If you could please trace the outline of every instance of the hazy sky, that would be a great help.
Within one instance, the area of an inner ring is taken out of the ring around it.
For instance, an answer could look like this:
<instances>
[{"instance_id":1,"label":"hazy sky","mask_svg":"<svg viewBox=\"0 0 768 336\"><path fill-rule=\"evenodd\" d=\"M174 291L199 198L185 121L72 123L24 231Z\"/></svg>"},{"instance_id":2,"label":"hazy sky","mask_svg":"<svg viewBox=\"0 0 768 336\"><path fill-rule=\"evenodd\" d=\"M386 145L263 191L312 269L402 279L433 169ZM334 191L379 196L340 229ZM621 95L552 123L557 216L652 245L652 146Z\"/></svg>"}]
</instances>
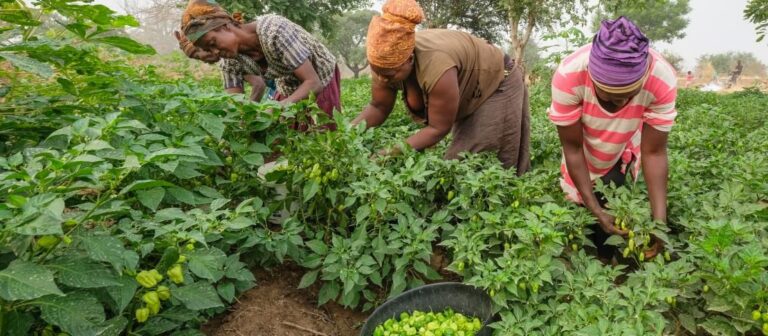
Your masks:
<instances>
[{"instance_id":1,"label":"hazy sky","mask_svg":"<svg viewBox=\"0 0 768 336\"><path fill-rule=\"evenodd\" d=\"M693 67L696 59L699 55L735 51L742 51L751 52L764 63L768 65L768 38L759 43L756 42L755 26L743 19L743 12L748 0L691 0L692 11L689 15L690 23L686 30L686 37L671 44L660 44L657 48L671 50L685 58L687 67Z\"/></svg>"},{"instance_id":2,"label":"hazy sky","mask_svg":"<svg viewBox=\"0 0 768 336\"><path fill-rule=\"evenodd\" d=\"M744 20L742 12L746 6L748 0L690 0L692 11L688 16L690 23L686 30L686 37L675 41L671 44L659 44L654 47L660 50L670 50L684 57L687 68L694 68L696 60L700 55L733 51L742 51L751 52L757 56L763 63L768 64L768 38L760 43L755 42L756 38L754 25ZM122 0L95 0L121 12ZM374 0L374 8L379 10L382 0ZM127 1L142 3L149 0L129 0Z\"/></svg>"}]
</instances>

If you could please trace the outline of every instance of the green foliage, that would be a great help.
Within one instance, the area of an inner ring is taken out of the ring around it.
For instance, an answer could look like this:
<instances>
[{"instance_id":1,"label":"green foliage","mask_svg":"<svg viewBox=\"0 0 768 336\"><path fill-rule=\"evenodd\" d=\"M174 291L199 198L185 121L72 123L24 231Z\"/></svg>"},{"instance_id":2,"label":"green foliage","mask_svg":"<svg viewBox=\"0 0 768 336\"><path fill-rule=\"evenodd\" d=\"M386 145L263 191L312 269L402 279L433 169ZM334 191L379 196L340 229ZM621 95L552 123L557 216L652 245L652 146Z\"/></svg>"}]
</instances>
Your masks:
<instances>
[{"instance_id":1,"label":"green foliage","mask_svg":"<svg viewBox=\"0 0 768 336\"><path fill-rule=\"evenodd\" d=\"M755 90L725 96L681 90L677 103L681 115L670 136L669 225L650 222L645 183L641 179L628 187L599 186L609 201L608 209L632 230L636 240L611 237L611 244L640 251L651 234L665 241L671 256L644 261L632 253L634 269L607 266L588 254L591 217L587 210L565 201L558 184L561 151L555 130L543 112L550 103L548 83L531 87L533 170L522 177L500 167L493 155L468 155L461 161L442 161L445 144L421 153L409 151L398 157L370 159L380 148L398 144L416 129L399 103L384 127L368 130L348 122L369 101L370 83L358 80L343 82L345 112L336 114L337 131L300 133L287 126L314 118L318 127L324 122L307 101L284 108L272 103L256 104L189 81L165 80L150 67L126 67L126 57L111 44L82 39L74 32L60 29L58 35L34 31L3 54L31 58L33 65L3 70L11 75L0 121L0 299L0 335L39 335L64 332L74 335L151 335L193 333L207 319L222 312L255 283L250 269L292 262L307 269L299 287L319 286L319 304L334 301L348 307L370 309L405 290L451 275L488 291L503 318L493 326L503 335L544 335L755 334L762 325L751 316L768 308L767 168L765 153L768 132L762 112L768 109L768 96ZM99 7L60 11L71 20L102 11ZM275 167L267 172L264 163L275 150L283 153ZM39 78L36 68L50 67L51 79Z\"/></svg>"},{"instance_id":2,"label":"green foliage","mask_svg":"<svg viewBox=\"0 0 768 336\"><path fill-rule=\"evenodd\" d=\"M459 1L451 0L425 0L419 2L423 9L426 17L424 26L427 28L446 28L466 30L474 35L485 39L493 43L499 43L503 41L507 22L506 13L500 5L499 0L484 0L480 1L466 0Z\"/></svg>"},{"instance_id":3,"label":"green foliage","mask_svg":"<svg viewBox=\"0 0 768 336\"><path fill-rule=\"evenodd\" d=\"M635 22L644 34L653 42L671 42L685 37L685 30L690 21L685 17L692 11L688 0L651 0L637 1L615 0L603 0L601 4L600 10L596 12L593 22L593 31L597 31L600 26L600 22L607 19L612 20L622 15Z\"/></svg>"},{"instance_id":4,"label":"green foliage","mask_svg":"<svg viewBox=\"0 0 768 336\"><path fill-rule=\"evenodd\" d=\"M670 50L666 50L662 52L662 54L665 60L679 73L681 73L684 69L684 59L678 54Z\"/></svg>"},{"instance_id":5,"label":"green foliage","mask_svg":"<svg viewBox=\"0 0 768 336\"><path fill-rule=\"evenodd\" d=\"M507 14L507 23L509 30L509 38L518 64L523 61L524 50L532 35L535 28L553 34L556 27L581 25L586 22L584 18L589 12L591 8L587 0L569 1L543 0L527 0L523 1L509 0L500 0L499 3Z\"/></svg>"},{"instance_id":6,"label":"green foliage","mask_svg":"<svg viewBox=\"0 0 768 336\"><path fill-rule=\"evenodd\" d=\"M367 58L365 50L366 40L368 28L371 18L379 13L369 10L358 10L360 11L348 12L343 14L336 19L336 29L332 37L329 37L327 45L331 51L338 55L343 62L354 74L355 78L358 78L359 72L367 67Z\"/></svg>"},{"instance_id":7,"label":"green foliage","mask_svg":"<svg viewBox=\"0 0 768 336\"><path fill-rule=\"evenodd\" d=\"M702 68L707 64L711 64L717 73L721 75L724 75L734 71L737 61L741 61L744 68L741 75L754 76L765 76L768 68L753 54L748 52L729 52L725 53L701 55L698 59L698 67Z\"/></svg>"},{"instance_id":8,"label":"green foliage","mask_svg":"<svg viewBox=\"0 0 768 336\"><path fill-rule=\"evenodd\" d=\"M744 11L744 18L750 22L756 25L757 42L761 42L765 38L766 32L768 29L768 1L764 0L750 0L746 7Z\"/></svg>"},{"instance_id":9,"label":"green foliage","mask_svg":"<svg viewBox=\"0 0 768 336\"><path fill-rule=\"evenodd\" d=\"M370 6L370 0L320 0L298 1L275 0L255 1L231 0L222 0L217 1L228 10L242 12L248 21L259 15L270 13L281 15L305 28L309 32L318 31L325 35L332 34L337 27L334 24L334 17L342 14L348 11Z\"/></svg>"}]
</instances>

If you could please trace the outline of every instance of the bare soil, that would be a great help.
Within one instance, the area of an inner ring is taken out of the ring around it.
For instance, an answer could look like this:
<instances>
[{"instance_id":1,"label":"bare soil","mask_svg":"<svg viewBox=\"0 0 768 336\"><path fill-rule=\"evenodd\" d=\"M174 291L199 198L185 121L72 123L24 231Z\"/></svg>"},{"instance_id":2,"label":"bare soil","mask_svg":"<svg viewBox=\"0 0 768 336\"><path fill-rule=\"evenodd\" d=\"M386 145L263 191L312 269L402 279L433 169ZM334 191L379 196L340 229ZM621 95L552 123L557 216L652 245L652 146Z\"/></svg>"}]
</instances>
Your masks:
<instances>
[{"instance_id":1,"label":"bare soil","mask_svg":"<svg viewBox=\"0 0 768 336\"><path fill-rule=\"evenodd\" d=\"M334 303L329 303L321 307L317 307L317 293L319 289L316 285L306 289L296 289L304 273L300 267L287 265L270 271L262 270L255 272L257 286L241 296L227 314L216 318L204 326L202 330L206 335L217 336L357 336L368 314L346 309Z\"/></svg>"}]
</instances>

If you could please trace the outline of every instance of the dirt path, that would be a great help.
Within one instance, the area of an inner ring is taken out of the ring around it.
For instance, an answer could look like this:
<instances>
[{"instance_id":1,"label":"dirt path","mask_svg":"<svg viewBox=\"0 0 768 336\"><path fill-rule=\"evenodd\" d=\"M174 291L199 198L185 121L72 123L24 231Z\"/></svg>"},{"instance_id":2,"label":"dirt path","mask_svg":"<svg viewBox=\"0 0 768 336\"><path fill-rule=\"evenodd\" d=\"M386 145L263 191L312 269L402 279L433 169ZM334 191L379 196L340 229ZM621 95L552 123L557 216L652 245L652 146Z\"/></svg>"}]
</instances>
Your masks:
<instances>
[{"instance_id":1,"label":"dirt path","mask_svg":"<svg viewBox=\"0 0 768 336\"><path fill-rule=\"evenodd\" d=\"M317 288L296 289L303 274L301 269L294 266L287 266L270 271L256 271L257 286L240 297L239 302L232 307L228 313L209 322L202 330L208 336L316 336L357 336L368 314L345 309L337 304L330 303L317 308Z\"/></svg>"}]
</instances>

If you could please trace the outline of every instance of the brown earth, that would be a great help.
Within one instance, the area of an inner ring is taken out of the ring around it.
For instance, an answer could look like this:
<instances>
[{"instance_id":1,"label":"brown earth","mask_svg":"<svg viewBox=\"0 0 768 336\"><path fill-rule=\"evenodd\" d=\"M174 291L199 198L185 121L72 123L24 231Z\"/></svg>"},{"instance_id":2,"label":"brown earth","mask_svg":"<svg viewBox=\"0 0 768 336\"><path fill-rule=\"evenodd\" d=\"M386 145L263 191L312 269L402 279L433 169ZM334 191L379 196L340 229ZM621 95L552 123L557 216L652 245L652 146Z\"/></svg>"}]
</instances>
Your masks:
<instances>
[{"instance_id":1,"label":"brown earth","mask_svg":"<svg viewBox=\"0 0 768 336\"><path fill-rule=\"evenodd\" d=\"M321 307L317 307L317 285L306 289L296 289L304 272L300 267L286 265L271 271L263 270L255 272L257 286L242 295L228 313L213 320L204 326L202 330L206 335L217 336L357 336L368 314L345 309L334 303L329 303Z\"/></svg>"}]
</instances>

